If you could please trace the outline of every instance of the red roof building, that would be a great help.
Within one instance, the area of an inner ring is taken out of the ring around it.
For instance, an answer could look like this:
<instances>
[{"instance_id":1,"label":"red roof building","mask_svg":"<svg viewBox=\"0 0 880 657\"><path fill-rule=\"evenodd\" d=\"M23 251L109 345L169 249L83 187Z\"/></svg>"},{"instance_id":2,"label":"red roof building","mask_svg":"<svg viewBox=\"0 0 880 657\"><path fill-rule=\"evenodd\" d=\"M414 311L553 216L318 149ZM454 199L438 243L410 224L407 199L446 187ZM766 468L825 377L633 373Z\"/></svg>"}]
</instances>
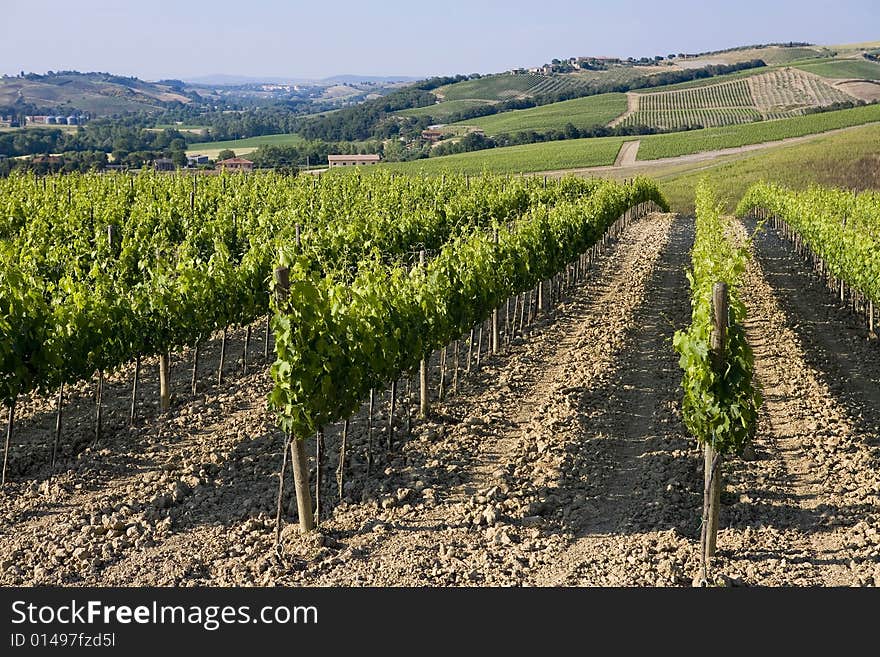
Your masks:
<instances>
[{"instance_id":1,"label":"red roof building","mask_svg":"<svg viewBox=\"0 0 880 657\"><path fill-rule=\"evenodd\" d=\"M237 171L252 171L254 166L254 162L238 157L233 157L216 163L217 168L224 170Z\"/></svg>"}]
</instances>

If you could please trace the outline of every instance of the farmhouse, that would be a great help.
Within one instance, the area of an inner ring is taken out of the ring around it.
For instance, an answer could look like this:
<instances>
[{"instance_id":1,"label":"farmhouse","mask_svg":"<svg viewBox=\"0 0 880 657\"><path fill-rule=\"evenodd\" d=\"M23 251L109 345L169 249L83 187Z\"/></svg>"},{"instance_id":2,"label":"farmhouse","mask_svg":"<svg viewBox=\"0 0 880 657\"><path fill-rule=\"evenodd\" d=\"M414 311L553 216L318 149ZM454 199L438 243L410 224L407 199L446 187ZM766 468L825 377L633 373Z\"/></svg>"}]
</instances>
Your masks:
<instances>
[{"instance_id":1,"label":"farmhouse","mask_svg":"<svg viewBox=\"0 0 880 657\"><path fill-rule=\"evenodd\" d=\"M355 155L331 155L328 155L328 167L365 165L370 165L377 164L380 160L379 154Z\"/></svg>"},{"instance_id":2,"label":"farmhouse","mask_svg":"<svg viewBox=\"0 0 880 657\"><path fill-rule=\"evenodd\" d=\"M154 160L154 166L155 170L160 171L172 171L175 169L174 160L167 158L159 158Z\"/></svg>"},{"instance_id":3,"label":"farmhouse","mask_svg":"<svg viewBox=\"0 0 880 657\"><path fill-rule=\"evenodd\" d=\"M61 156L55 155L36 155L31 158L31 162L34 164L43 164L51 166L54 165L59 165L63 164L63 160Z\"/></svg>"},{"instance_id":4,"label":"farmhouse","mask_svg":"<svg viewBox=\"0 0 880 657\"><path fill-rule=\"evenodd\" d=\"M252 161L237 157L233 157L216 163L217 168L222 170L237 171L252 171L254 165Z\"/></svg>"},{"instance_id":5,"label":"farmhouse","mask_svg":"<svg viewBox=\"0 0 880 657\"><path fill-rule=\"evenodd\" d=\"M421 137L426 140L432 142L432 143L438 141L443 138L443 132L436 130L426 129L421 132Z\"/></svg>"}]
</instances>

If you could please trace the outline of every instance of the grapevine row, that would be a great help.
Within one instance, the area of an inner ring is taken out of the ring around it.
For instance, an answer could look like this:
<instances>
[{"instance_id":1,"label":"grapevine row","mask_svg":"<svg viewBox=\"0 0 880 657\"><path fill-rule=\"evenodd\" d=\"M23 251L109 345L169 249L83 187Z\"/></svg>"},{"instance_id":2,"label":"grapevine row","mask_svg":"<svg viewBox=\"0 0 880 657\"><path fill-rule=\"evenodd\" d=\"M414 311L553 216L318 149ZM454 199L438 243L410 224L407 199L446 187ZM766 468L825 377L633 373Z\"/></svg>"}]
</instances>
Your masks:
<instances>
[{"instance_id":1,"label":"grapevine row","mask_svg":"<svg viewBox=\"0 0 880 657\"><path fill-rule=\"evenodd\" d=\"M718 523L721 485L721 460L726 453L741 453L756 433L758 409L763 400L753 383L754 357L743 327L747 312L738 295L748 256L747 246L736 246L732 240L730 219L722 215L722 206L717 203L712 189L704 179L696 188L696 234L692 254L692 270L687 274L691 284L692 320L688 329L676 331L673 344L680 357L683 390L682 415L685 425L705 451L705 481L701 544L703 579L705 580L708 559L714 555Z\"/></svg>"},{"instance_id":2,"label":"grapevine row","mask_svg":"<svg viewBox=\"0 0 880 657\"><path fill-rule=\"evenodd\" d=\"M868 315L868 327L874 330L874 307L880 300L880 218L880 196L875 192L854 193L849 191L816 187L803 191L793 191L775 184L759 183L750 188L739 203L737 215L756 215L762 218L772 218L775 227L794 243L795 250L809 261L828 287L840 295L840 301L844 302L847 291L854 306L862 302Z\"/></svg>"},{"instance_id":3,"label":"grapevine row","mask_svg":"<svg viewBox=\"0 0 880 657\"><path fill-rule=\"evenodd\" d=\"M249 323L268 312L267 283L279 244L289 243L298 231L312 270L355 273L358 261L377 252L387 259L408 257L414 248L439 249L450 237L490 222L510 220L534 206L589 194L594 183L571 180L546 184L534 179L507 181L499 177L448 177L439 182L379 175L326 176L322 181L303 179L291 182L280 176L222 176L200 180L144 173L135 178L111 175L64 176L48 180L18 175L0 183L2 213L0 252L0 398L9 405L18 395L35 390L42 393L136 359L205 340L216 330Z\"/></svg>"},{"instance_id":4,"label":"grapevine row","mask_svg":"<svg viewBox=\"0 0 880 657\"><path fill-rule=\"evenodd\" d=\"M553 208L539 208L512 225L495 223L492 231L478 231L450 240L426 265L410 268L400 262L389 266L374 257L361 262L353 280L309 270L308 260L293 249L286 251L283 264L289 266L289 290L282 301L274 303L273 325L278 359L271 369L275 387L269 399L286 431L303 440L322 426L351 415L372 388L380 388L417 367L420 360L486 318L508 298L529 289L554 275L596 242L615 219L634 206L650 201L666 207L654 183L638 179L626 185L602 181L590 197L580 201L559 203Z\"/></svg>"}]
</instances>

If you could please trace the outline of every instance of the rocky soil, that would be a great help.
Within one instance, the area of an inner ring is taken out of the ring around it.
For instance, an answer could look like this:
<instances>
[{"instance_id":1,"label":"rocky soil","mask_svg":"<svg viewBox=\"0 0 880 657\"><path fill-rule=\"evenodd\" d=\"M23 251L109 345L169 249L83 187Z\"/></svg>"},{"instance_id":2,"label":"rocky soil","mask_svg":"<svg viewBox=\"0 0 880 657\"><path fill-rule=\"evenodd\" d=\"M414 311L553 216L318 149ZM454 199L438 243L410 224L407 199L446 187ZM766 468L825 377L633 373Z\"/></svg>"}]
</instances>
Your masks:
<instances>
[{"instance_id":1,"label":"rocky soil","mask_svg":"<svg viewBox=\"0 0 880 657\"><path fill-rule=\"evenodd\" d=\"M369 472L366 407L351 421L341 496L337 477L340 426L327 428L319 531L305 537L297 530L291 480L286 482L280 547L275 546L275 508L283 440L264 404L270 382L263 357L262 326L254 325L248 374L241 373L243 329L230 336L223 384L217 385L218 340L206 345L200 357L200 391L195 397L188 391L192 353L176 354L173 412L161 417L156 408L155 362L144 363L137 423L128 427L132 368L107 376L103 436L94 444L93 383L84 383L69 390L58 468L52 477L48 464L55 420L55 399L32 398L19 404L8 485L0 493L0 584L13 585L549 586L691 586L697 571L703 459L680 422L677 356L671 346L672 334L690 321L686 269L694 226L688 218L655 214L636 223L596 261L583 284L569 289L556 309L519 332L497 355L484 352L465 374L466 343L459 348L461 371L455 387L450 372L443 401L438 401L439 361L432 362L432 413L426 421L415 418L416 396L402 380L389 453L388 391L377 394ZM744 296L751 316L748 328L766 398L755 460L726 463L718 558L713 562L712 581L724 585L869 585L879 581L878 490L880 358L875 341L845 313L772 234L758 238Z\"/></svg>"}]
</instances>

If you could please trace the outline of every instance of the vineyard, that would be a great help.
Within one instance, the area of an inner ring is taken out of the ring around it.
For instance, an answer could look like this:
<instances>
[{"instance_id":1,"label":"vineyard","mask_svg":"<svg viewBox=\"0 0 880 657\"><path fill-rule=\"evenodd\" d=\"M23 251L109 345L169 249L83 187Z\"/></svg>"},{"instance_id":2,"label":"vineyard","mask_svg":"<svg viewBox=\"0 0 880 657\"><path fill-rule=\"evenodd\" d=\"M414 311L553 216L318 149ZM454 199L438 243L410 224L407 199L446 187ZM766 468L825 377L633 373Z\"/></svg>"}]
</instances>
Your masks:
<instances>
[{"instance_id":1,"label":"vineyard","mask_svg":"<svg viewBox=\"0 0 880 657\"><path fill-rule=\"evenodd\" d=\"M622 121L623 125L647 125L662 128L710 127L739 124L756 121L788 118L801 115L808 109L853 101L852 97L827 83L817 76L797 69L786 68L720 83L669 91L638 94L638 109Z\"/></svg>"},{"instance_id":2,"label":"vineyard","mask_svg":"<svg viewBox=\"0 0 880 657\"><path fill-rule=\"evenodd\" d=\"M278 175L163 176L159 174L14 177L1 181L0 388L7 411L0 512L1 580L4 584L413 585L848 585L880 582L877 378L876 336L878 196L817 188L802 193L763 183L747 191L734 218L724 216L708 184L697 188L696 220L671 214L655 184L640 178L620 183L592 179L446 175L432 179L377 172L290 178Z\"/></svg>"}]
</instances>

